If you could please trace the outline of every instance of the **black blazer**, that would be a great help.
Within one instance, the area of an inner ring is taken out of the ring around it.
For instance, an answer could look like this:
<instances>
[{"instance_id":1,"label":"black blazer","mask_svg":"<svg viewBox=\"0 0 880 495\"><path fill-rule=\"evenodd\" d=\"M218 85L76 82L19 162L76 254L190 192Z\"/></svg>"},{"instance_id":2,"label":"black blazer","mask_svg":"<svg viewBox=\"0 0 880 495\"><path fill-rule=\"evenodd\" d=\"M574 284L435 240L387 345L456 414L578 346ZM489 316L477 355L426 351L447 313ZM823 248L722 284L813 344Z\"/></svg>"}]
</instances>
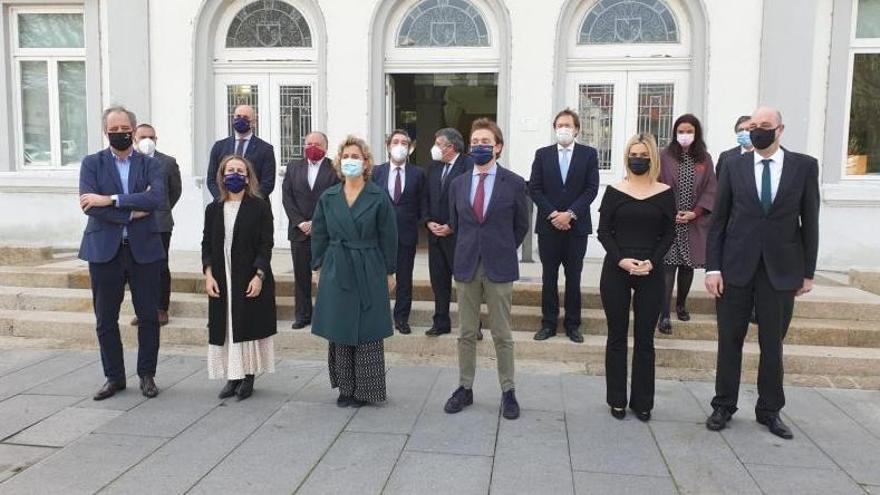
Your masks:
<instances>
[{"instance_id":1,"label":"black blazer","mask_svg":"<svg viewBox=\"0 0 880 495\"><path fill-rule=\"evenodd\" d=\"M742 147L738 146L724 151L719 155L716 165L716 177L720 177L721 171L722 171L727 160L735 160L741 156L741 148Z\"/></svg>"},{"instance_id":2,"label":"black blazer","mask_svg":"<svg viewBox=\"0 0 880 495\"><path fill-rule=\"evenodd\" d=\"M273 245L273 219L269 204L261 199L246 196L241 204L234 226L231 256L232 331L234 342L250 341L265 338L276 333L277 323L274 280L270 264ZM226 337L227 289L224 250L225 229L224 224L224 203L215 201L206 206L202 244L202 254L203 272L209 265L219 286L221 297L209 299L209 344L214 345L223 345ZM247 287L259 267L265 274L261 294L256 298L246 298Z\"/></svg>"},{"instance_id":3,"label":"black blazer","mask_svg":"<svg viewBox=\"0 0 880 495\"><path fill-rule=\"evenodd\" d=\"M154 158L158 161L163 164L166 181L166 194L163 201L154 213L157 217L157 222L161 232L172 232L174 223L172 213L173 208L181 197L182 187L181 176L179 166L174 157L155 151Z\"/></svg>"},{"instance_id":4,"label":"black blazer","mask_svg":"<svg viewBox=\"0 0 880 495\"><path fill-rule=\"evenodd\" d=\"M801 287L805 278L813 279L816 267L819 232L818 220L820 203L817 160L809 156L784 150L783 166L778 190L769 214L765 215L759 199L754 170L754 152L743 154L738 159L728 161L721 171L707 244L707 271L721 271L727 284L746 286L753 278L759 264L762 260L772 285L778 291L794 291Z\"/></svg>"},{"instance_id":5,"label":"black blazer","mask_svg":"<svg viewBox=\"0 0 880 495\"><path fill-rule=\"evenodd\" d=\"M284 209L289 221L288 230L288 241L306 241L310 239L298 227L299 223L312 220L315 208L322 193L331 186L340 181L333 167L332 163L328 158L324 158L320 166L313 189L309 187L308 178L308 161L304 159L292 161L288 164L282 184L282 201Z\"/></svg>"},{"instance_id":6,"label":"black blazer","mask_svg":"<svg viewBox=\"0 0 880 495\"><path fill-rule=\"evenodd\" d=\"M449 201L449 187L453 180L460 175L471 173L474 166L473 160L462 151L457 157L447 176L445 183L441 184L442 175L444 166L443 162L435 161L430 165L427 176L427 208L426 223L430 221L443 225L448 224L450 208ZM429 242L435 241L437 237L429 232Z\"/></svg>"},{"instance_id":7,"label":"black blazer","mask_svg":"<svg viewBox=\"0 0 880 495\"><path fill-rule=\"evenodd\" d=\"M267 201L275 186L275 176L276 164L273 146L254 135L252 135L245 152L245 157L254 165L256 177L260 184L260 192ZM208 188L215 200L219 198L219 191L216 181L216 175L220 163L226 156L234 154L236 143L236 136L231 136L215 142L210 153L210 159L207 174L207 182Z\"/></svg>"},{"instance_id":8,"label":"black blazer","mask_svg":"<svg viewBox=\"0 0 880 495\"><path fill-rule=\"evenodd\" d=\"M425 175L422 169L414 163L407 163L405 170L405 185L399 201L395 204L388 191L387 186L391 165L387 162L375 167L372 174L373 180L391 198L395 211L398 229L398 241L401 246L415 246L418 242L418 227L423 222L426 215L428 198L426 193L427 183Z\"/></svg>"},{"instance_id":9,"label":"black blazer","mask_svg":"<svg viewBox=\"0 0 880 495\"><path fill-rule=\"evenodd\" d=\"M571 234L579 236L586 236L592 233L590 206L597 196L599 185L598 155L595 148L575 143L566 179L564 185L561 177L557 144L537 149L533 163L529 183L530 194L538 210L535 228L537 234L550 234L560 232L550 223L549 216L553 211L564 211L571 210L579 217L572 224Z\"/></svg>"}]
</instances>

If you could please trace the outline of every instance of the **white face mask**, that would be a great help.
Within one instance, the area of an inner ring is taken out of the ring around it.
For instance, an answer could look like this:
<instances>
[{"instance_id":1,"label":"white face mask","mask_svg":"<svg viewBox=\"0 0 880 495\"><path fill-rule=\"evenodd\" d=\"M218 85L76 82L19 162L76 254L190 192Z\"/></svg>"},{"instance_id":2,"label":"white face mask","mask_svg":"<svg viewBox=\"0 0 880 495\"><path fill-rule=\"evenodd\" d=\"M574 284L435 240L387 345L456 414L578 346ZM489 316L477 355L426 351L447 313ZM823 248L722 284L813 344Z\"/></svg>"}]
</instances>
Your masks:
<instances>
[{"instance_id":1,"label":"white face mask","mask_svg":"<svg viewBox=\"0 0 880 495\"><path fill-rule=\"evenodd\" d=\"M364 169L364 161L359 159L347 158L341 160L340 168L342 172L345 177L350 177L354 178L363 175Z\"/></svg>"},{"instance_id":2,"label":"white face mask","mask_svg":"<svg viewBox=\"0 0 880 495\"><path fill-rule=\"evenodd\" d=\"M574 132L572 128L566 127L560 127L555 130L557 142L561 145L566 147L571 144L574 140Z\"/></svg>"},{"instance_id":3,"label":"white face mask","mask_svg":"<svg viewBox=\"0 0 880 495\"><path fill-rule=\"evenodd\" d=\"M401 145L395 145L391 147L390 152L391 157L394 161L399 163L405 161L409 154L409 150L407 146Z\"/></svg>"},{"instance_id":4,"label":"white face mask","mask_svg":"<svg viewBox=\"0 0 880 495\"><path fill-rule=\"evenodd\" d=\"M695 134L679 133L677 135L677 140L680 145L684 147L689 147L694 141Z\"/></svg>"},{"instance_id":5,"label":"white face mask","mask_svg":"<svg viewBox=\"0 0 880 495\"><path fill-rule=\"evenodd\" d=\"M439 146L435 145L431 148L431 154L432 160L437 161L441 161L443 157L443 153Z\"/></svg>"},{"instance_id":6,"label":"white face mask","mask_svg":"<svg viewBox=\"0 0 880 495\"><path fill-rule=\"evenodd\" d=\"M153 140L148 138L144 138L139 141L137 145L138 151L143 154L150 156L154 153L156 148L156 144Z\"/></svg>"}]
</instances>

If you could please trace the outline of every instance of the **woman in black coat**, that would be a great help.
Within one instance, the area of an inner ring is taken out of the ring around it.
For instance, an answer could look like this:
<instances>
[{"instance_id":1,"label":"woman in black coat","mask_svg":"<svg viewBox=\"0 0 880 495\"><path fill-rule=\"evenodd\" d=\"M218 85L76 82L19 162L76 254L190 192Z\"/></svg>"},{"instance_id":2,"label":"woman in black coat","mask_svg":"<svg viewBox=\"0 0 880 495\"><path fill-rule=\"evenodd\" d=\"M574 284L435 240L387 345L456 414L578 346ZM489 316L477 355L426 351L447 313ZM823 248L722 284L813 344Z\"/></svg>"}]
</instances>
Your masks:
<instances>
[{"instance_id":1,"label":"woman in black coat","mask_svg":"<svg viewBox=\"0 0 880 495\"><path fill-rule=\"evenodd\" d=\"M274 372L274 357L273 338L277 327L274 283L270 263L273 244L273 220L269 204L261 198L252 165L243 157L229 156L219 165L217 179L221 197L206 207L202 246L203 269L206 279L206 291L209 296L209 340L208 363L209 379L226 378L227 382L219 395L221 399L236 395L240 401L253 394L254 376L263 372Z\"/></svg>"}]
</instances>

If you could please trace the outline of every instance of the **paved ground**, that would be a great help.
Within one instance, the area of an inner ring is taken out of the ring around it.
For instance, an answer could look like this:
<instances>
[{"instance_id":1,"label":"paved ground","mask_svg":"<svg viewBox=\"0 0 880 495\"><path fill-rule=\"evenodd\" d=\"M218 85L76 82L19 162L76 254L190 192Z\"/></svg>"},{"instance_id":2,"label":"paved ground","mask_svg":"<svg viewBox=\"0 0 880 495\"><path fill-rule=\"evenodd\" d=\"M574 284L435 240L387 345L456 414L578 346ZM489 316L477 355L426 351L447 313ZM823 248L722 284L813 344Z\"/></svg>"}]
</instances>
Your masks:
<instances>
[{"instance_id":1,"label":"paved ground","mask_svg":"<svg viewBox=\"0 0 880 495\"><path fill-rule=\"evenodd\" d=\"M155 400L143 400L131 378L129 390L99 404L89 398L102 379L96 351L0 348L0 494L75 493L414 493L522 493L533 494L600 493L786 493L807 494L880 493L880 391L789 388L785 415L796 436L791 442L775 438L753 420L754 389L745 386L741 410L727 431L713 434L702 426L712 386L705 382L658 381L654 420L644 425L629 415L623 423L611 418L604 403L604 378L566 373L547 374L519 373L517 389L524 411L517 422L499 418L499 390L493 369L481 369L475 387L475 405L455 417L442 413L442 405L456 383L456 370L441 367L392 365L388 371L389 403L359 410L337 408L322 361L280 360L276 374L258 378L256 395L244 402L216 400L221 383L208 381L203 358L191 354L163 354L157 379L164 392Z\"/></svg>"}]
</instances>

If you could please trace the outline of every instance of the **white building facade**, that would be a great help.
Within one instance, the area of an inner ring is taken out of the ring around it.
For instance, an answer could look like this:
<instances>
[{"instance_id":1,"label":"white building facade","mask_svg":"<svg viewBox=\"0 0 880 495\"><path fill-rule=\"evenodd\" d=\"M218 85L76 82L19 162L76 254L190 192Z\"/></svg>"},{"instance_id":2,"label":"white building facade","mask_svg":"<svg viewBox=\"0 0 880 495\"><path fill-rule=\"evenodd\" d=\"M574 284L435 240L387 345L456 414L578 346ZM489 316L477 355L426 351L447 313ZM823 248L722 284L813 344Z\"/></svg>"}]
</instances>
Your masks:
<instances>
[{"instance_id":1,"label":"white building facade","mask_svg":"<svg viewBox=\"0 0 880 495\"><path fill-rule=\"evenodd\" d=\"M628 137L646 130L668 142L676 116L692 112L701 119L712 156L734 146L733 121L763 103L781 108L785 125L784 146L816 156L820 160L822 193L820 269L832 270L880 266L880 0L70 0L0 0L0 95L0 228L0 243L77 246L85 220L77 205L79 160L104 146L100 118L102 109L112 103L125 105L157 129L159 150L177 157L183 177L183 196L174 211L173 249L199 249L204 206L210 197L204 184L209 150L215 140L229 135L231 108L246 102L258 109L257 135L274 144L279 166L273 203L276 219L276 246L286 246L286 220L279 198L284 163L301 156L304 135L313 129L327 132L333 145L349 133L365 137L382 159L384 137L392 128L405 127L419 142L413 161L426 164L435 129L450 126L466 130L473 119L487 115L497 120L506 135L502 163L527 178L535 149L552 142L551 118L565 106L577 110L583 119L580 141L598 148L603 185L623 177L622 150ZM601 246L592 241L589 256L601 256Z\"/></svg>"}]
</instances>

